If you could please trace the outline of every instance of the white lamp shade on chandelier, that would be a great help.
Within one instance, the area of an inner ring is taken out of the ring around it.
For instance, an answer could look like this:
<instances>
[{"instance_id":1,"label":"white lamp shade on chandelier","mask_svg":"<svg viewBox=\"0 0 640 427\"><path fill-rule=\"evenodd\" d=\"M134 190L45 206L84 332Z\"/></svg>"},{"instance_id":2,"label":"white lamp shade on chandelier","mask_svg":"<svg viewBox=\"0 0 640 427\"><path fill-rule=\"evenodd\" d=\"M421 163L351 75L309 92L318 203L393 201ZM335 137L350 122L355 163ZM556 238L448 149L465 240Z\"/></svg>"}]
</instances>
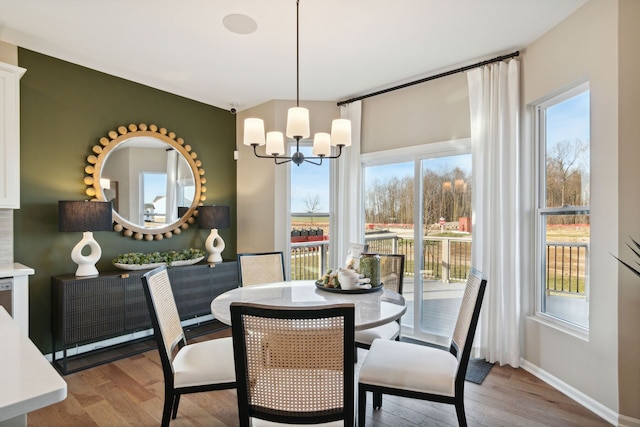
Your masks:
<instances>
[{"instance_id":1,"label":"white lamp shade on chandelier","mask_svg":"<svg viewBox=\"0 0 640 427\"><path fill-rule=\"evenodd\" d=\"M286 133L287 138L297 138L304 139L310 137L309 113L308 109L300 107L293 107L288 110Z\"/></svg>"},{"instance_id":2,"label":"white lamp shade on chandelier","mask_svg":"<svg viewBox=\"0 0 640 427\"><path fill-rule=\"evenodd\" d=\"M323 132L319 132L314 135L314 140L312 154L314 156L329 156L331 153L331 138L329 133Z\"/></svg>"},{"instance_id":3,"label":"white lamp shade on chandelier","mask_svg":"<svg viewBox=\"0 0 640 427\"><path fill-rule=\"evenodd\" d=\"M244 122L244 144L250 146L255 145L260 146L265 145L265 141L264 120L257 118L247 118Z\"/></svg>"},{"instance_id":4,"label":"white lamp shade on chandelier","mask_svg":"<svg viewBox=\"0 0 640 427\"><path fill-rule=\"evenodd\" d=\"M284 138L282 132L271 131L266 134L266 153L273 156L273 155L277 156L285 154L284 147Z\"/></svg>"},{"instance_id":5,"label":"white lamp shade on chandelier","mask_svg":"<svg viewBox=\"0 0 640 427\"><path fill-rule=\"evenodd\" d=\"M351 121L347 119L336 119L332 121L331 136L331 145L336 146L341 146L348 147L352 145L351 136Z\"/></svg>"},{"instance_id":6,"label":"white lamp shade on chandelier","mask_svg":"<svg viewBox=\"0 0 640 427\"><path fill-rule=\"evenodd\" d=\"M285 134L287 138L296 139L296 151L290 156L285 155L286 149L282 132L268 132L265 138L265 131L264 120L257 118L247 118L244 122L244 134L243 141L244 145L253 147L254 155L259 158L273 158L276 164L291 162L299 166L304 162L321 165L323 159L334 159L340 157L343 148L351 146L351 122L346 119L337 119L332 121L331 134L321 132L314 135L312 157L306 157L300 150L300 140L308 138L311 134L310 129L310 114L307 108L300 107L299 94L299 0L296 0L296 7L296 107L289 108L287 117L286 130ZM266 144L266 156L257 153L257 147ZM332 155L331 146L338 148L337 154Z\"/></svg>"},{"instance_id":7,"label":"white lamp shade on chandelier","mask_svg":"<svg viewBox=\"0 0 640 427\"><path fill-rule=\"evenodd\" d=\"M285 155L285 149L284 136L282 132L272 131L265 133L264 120L257 118L247 118L244 122L244 145L251 146L261 146L266 144L265 153L270 157L280 158ZM346 119L336 119L332 121L331 133L319 132L314 135L312 154L313 158L335 158L340 155L331 157L331 146L341 148L351 146L351 121ZM308 138L310 134L309 119L309 111L304 108L295 107L289 109L286 136L298 140L302 138Z\"/></svg>"}]
</instances>

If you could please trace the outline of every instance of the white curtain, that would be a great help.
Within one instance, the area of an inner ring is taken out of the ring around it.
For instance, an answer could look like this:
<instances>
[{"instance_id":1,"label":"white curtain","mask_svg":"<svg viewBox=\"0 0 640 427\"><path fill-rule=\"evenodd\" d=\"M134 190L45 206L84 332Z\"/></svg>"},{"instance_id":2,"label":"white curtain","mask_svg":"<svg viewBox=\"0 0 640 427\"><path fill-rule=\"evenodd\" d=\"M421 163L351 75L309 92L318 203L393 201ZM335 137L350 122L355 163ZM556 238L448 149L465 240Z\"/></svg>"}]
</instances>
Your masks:
<instances>
[{"instance_id":1,"label":"white curtain","mask_svg":"<svg viewBox=\"0 0 640 427\"><path fill-rule=\"evenodd\" d=\"M468 71L468 79L471 121L473 208L473 225L472 262L486 277L488 283L476 339L477 353L488 361L518 367L520 359L520 345L519 341L520 321L521 252L520 247L522 215L519 199L520 186L518 165L520 160L519 133L519 66L517 60L513 59L507 63L501 62Z\"/></svg>"},{"instance_id":2,"label":"white curtain","mask_svg":"<svg viewBox=\"0 0 640 427\"><path fill-rule=\"evenodd\" d=\"M362 205L362 191L361 184L362 176L360 154L361 117L361 101L357 101L341 107L341 118L346 118L351 121L352 131L352 146L343 149L343 153L339 159L332 161L331 173L333 178L331 196L330 241L330 265L334 267L342 267L346 260L349 243L364 243L364 225Z\"/></svg>"}]
</instances>

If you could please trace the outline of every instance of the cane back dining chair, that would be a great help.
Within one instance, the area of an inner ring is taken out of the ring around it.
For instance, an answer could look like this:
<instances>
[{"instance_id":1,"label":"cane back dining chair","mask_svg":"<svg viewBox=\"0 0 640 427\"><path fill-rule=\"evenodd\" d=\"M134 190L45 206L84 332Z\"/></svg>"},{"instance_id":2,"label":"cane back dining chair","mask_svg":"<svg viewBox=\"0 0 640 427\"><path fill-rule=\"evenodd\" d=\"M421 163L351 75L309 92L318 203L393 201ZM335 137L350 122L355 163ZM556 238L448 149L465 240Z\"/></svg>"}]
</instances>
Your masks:
<instances>
[{"instance_id":1,"label":"cane back dining chair","mask_svg":"<svg viewBox=\"0 0 640 427\"><path fill-rule=\"evenodd\" d=\"M355 310L353 304L337 304L321 306L282 307L247 303L233 302L230 307L237 385L238 409L241 427L278 423L289 424L353 426L355 421L354 394L354 362L353 358Z\"/></svg>"},{"instance_id":2,"label":"cane back dining chair","mask_svg":"<svg viewBox=\"0 0 640 427\"><path fill-rule=\"evenodd\" d=\"M176 419L181 394L236 388L232 337L223 338L188 344L181 325L166 266L161 266L142 275L143 288L149 310L155 337L161 361L164 379L164 403L161 426L169 426L170 418Z\"/></svg>"},{"instance_id":3,"label":"cane back dining chair","mask_svg":"<svg viewBox=\"0 0 640 427\"><path fill-rule=\"evenodd\" d=\"M474 337L487 282L479 271L472 269L469 274L449 350L403 342L375 339L365 357L359 373L358 396L358 426L365 427L366 392L373 391L373 404L374 410L382 407L382 394L389 394L455 405L459 426L467 426L464 405L464 383Z\"/></svg>"},{"instance_id":4,"label":"cane back dining chair","mask_svg":"<svg viewBox=\"0 0 640 427\"><path fill-rule=\"evenodd\" d=\"M389 289L402 295L403 286L405 257L403 254L379 254L380 260L380 277L384 288ZM400 318L396 321L392 321L379 326L357 331L355 333L355 341L356 347L368 349L375 338L394 340L399 340L400 336Z\"/></svg>"},{"instance_id":5,"label":"cane back dining chair","mask_svg":"<svg viewBox=\"0 0 640 427\"><path fill-rule=\"evenodd\" d=\"M267 283L285 281L284 259L283 252L248 253L237 254L239 281L240 286L248 286Z\"/></svg>"}]
</instances>

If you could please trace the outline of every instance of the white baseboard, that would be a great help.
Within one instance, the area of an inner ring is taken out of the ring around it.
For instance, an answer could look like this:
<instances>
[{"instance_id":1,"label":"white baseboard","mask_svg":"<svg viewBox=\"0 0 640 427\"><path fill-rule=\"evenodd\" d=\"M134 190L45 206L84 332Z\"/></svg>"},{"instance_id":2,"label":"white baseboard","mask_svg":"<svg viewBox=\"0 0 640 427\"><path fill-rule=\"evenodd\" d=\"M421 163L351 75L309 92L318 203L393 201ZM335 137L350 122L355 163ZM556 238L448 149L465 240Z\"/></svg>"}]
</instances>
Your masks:
<instances>
[{"instance_id":1,"label":"white baseboard","mask_svg":"<svg viewBox=\"0 0 640 427\"><path fill-rule=\"evenodd\" d=\"M530 373L553 387L613 425L617 426L640 427L640 420L619 414L615 411L609 408L559 379L529 362L521 359L521 367Z\"/></svg>"},{"instance_id":2,"label":"white baseboard","mask_svg":"<svg viewBox=\"0 0 640 427\"><path fill-rule=\"evenodd\" d=\"M139 331L125 335L112 338L83 345L70 348L67 349L67 357L75 356L84 353L105 348L111 346L136 340L142 338L153 336L153 329L150 329ZM183 328L213 320L215 319L211 314L181 321ZM59 360L63 358L63 351L56 351L56 360ZM52 353L45 354L47 361L52 362Z\"/></svg>"},{"instance_id":3,"label":"white baseboard","mask_svg":"<svg viewBox=\"0 0 640 427\"><path fill-rule=\"evenodd\" d=\"M634 418L627 416L623 415L619 415L618 422L618 426L623 427L640 427L640 419Z\"/></svg>"}]
</instances>

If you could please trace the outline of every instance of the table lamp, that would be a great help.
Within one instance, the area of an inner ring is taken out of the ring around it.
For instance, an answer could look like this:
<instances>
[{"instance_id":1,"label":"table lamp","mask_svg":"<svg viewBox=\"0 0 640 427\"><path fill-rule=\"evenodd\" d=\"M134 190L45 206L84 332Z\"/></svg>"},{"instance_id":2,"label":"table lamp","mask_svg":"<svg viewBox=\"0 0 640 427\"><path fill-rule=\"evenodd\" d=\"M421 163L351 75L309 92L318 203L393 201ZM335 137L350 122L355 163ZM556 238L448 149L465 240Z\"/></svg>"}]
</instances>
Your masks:
<instances>
[{"instance_id":1,"label":"table lamp","mask_svg":"<svg viewBox=\"0 0 640 427\"><path fill-rule=\"evenodd\" d=\"M93 231L111 231L113 223L112 216L112 203L101 201L59 201L59 206L58 229L62 232L83 232L83 238L73 249L71 253L71 258L78 266L75 276L89 276L98 275L98 271L95 265L101 256L101 248L97 242L93 237ZM83 255L82 251L87 245L90 249L89 255Z\"/></svg>"},{"instance_id":2,"label":"table lamp","mask_svg":"<svg viewBox=\"0 0 640 427\"><path fill-rule=\"evenodd\" d=\"M210 254L207 260L210 263L217 263L222 262L221 252L225 249L225 243L218 233L218 228L229 228L230 224L229 206L200 206L198 209L198 218L199 228L204 229L211 229L211 232L205 242L205 247ZM214 247L214 242L216 243Z\"/></svg>"}]
</instances>

